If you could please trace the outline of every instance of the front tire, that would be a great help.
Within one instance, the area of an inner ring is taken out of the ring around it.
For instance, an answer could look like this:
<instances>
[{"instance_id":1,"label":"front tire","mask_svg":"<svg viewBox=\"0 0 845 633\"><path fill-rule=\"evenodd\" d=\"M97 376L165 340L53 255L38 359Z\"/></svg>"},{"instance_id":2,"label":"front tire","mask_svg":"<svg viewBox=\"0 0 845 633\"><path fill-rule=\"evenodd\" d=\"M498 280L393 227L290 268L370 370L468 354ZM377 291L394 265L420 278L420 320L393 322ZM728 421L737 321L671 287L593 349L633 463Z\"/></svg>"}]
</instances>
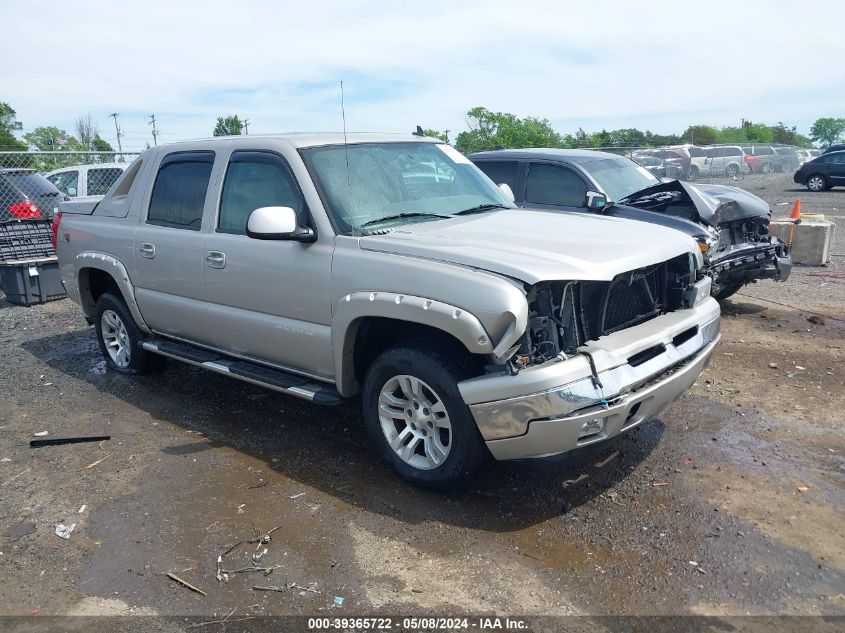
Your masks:
<instances>
[{"instance_id":1,"label":"front tire","mask_svg":"<svg viewBox=\"0 0 845 633\"><path fill-rule=\"evenodd\" d=\"M109 368L120 373L132 375L149 373L162 370L165 361L164 357L150 353L140 346L145 334L137 325L123 299L110 293L103 293L96 302L94 319L96 334L100 349Z\"/></svg>"},{"instance_id":2,"label":"front tire","mask_svg":"<svg viewBox=\"0 0 845 633\"><path fill-rule=\"evenodd\" d=\"M761 171L765 174L769 174L773 173L773 168L771 163L767 162L762 165Z\"/></svg>"},{"instance_id":3,"label":"front tire","mask_svg":"<svg viewBox=\"0 0 845 633\"><path fill-rule=\"evenodd\" d=\"M827 184L825 178L820 175L813 175L808 178L806 187L813 192L819 192L823 191L827 188Z\"/></svg>"},{"instance_id":4,"label":"front tire","mask_svg":"<svg viewBox=\"0 0 845 633\"><path fill-rule=\"evenodd\" d=\"M726 177L731 178L736 177L739 172L739 168L736 164L731 164L726 167L725 172Z\"/></svg>"},{"instance_id":5,"label":"front tire","mask_svg":"<svg viewBox=\"0 0 845 633\"><path fill-rule=\"evenodd\" d=\"M721 287L713 296L717 301L721 301L726 299L730 297L740 290L745 284L740 282L741 283L734 283Z\"/></svg>"},{"instance_id":6,"label":"front tire","mask_svg":"<svg viewBox=\"0 0 845 633\"><path fill-rule=\"evenodd\" d=\"M416 341L391 347L376 358L368 370L363 388L364 422L369 436L379 454L404 479L416 485L440 491L447 491L464 486L476 474L487 454L486 447L468 406L464 403L457 386L458 382L472 375L471 363L446 345L433 344L429 341Z\"/></svg>"},{"instance_id":7,"label":"front tire","mask_svg":"<svg viewBox=\"0 0 845 633\"><path fill-rule=\"evenodd\" d=\"M699 171L698 167L694 166L691 166L688 173L688 178L691 182L692 181L696 180L699 176Z\"/></svg>"}]
</instances>

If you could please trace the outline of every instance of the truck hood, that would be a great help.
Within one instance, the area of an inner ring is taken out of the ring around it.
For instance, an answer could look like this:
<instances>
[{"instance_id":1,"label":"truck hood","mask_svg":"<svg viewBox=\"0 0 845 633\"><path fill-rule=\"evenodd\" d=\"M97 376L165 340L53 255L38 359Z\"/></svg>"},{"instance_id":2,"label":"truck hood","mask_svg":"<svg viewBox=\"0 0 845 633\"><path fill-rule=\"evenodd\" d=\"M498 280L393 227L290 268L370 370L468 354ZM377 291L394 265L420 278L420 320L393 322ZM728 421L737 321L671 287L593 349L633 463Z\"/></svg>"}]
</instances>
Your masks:
<instances>
[{"instance_id":1,"label":"truck hood","mask_svg":"<svg viewBox=\"0 0 845 633\"><path fill-rule=\"evenodd\" d=\"M742 189L732 186L713 184L693 184L683 181L673 180L654 185L634 193L619 201L620 203L659 212L663 211L670 205L692 203L702 221L715 228L721 223L770 214L770 207L764 200Z\"/></svg>"},{"instance_id":2,"label":"truck hood","mask_svg":"<svg viewBox=\"0 0 845 633\"><path fill-rule=\"evenodd\" d=\"M618 274L667 260L685 253L693 253L700 266L701 256L693 240L681 232L647 223L607 216L564 214L551 210L510 209L450 219L403 225L359 237L359 244L362 249L424 258L468 266L501 274L532 284L547 280L585 280L608 281Z\"/></svg>"}]
</instances>

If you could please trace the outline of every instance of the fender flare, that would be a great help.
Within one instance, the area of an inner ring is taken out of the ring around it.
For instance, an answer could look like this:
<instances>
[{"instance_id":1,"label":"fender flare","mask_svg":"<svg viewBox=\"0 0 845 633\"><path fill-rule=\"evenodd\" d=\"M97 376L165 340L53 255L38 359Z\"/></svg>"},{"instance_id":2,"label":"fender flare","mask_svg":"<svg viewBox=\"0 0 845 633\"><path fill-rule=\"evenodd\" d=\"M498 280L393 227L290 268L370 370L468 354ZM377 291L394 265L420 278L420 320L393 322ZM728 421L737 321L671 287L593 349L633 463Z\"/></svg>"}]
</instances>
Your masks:
<instances>
[{"instance_id":1,"label":"fender flare","mask_svg":"<svg viewBox=\"0 0 845 633\"><path fill-rule=\"evenodd\" d=\"M90 288L87 281L83 284L82 271L91 268L106 272L113 278L125 301L137 325L147 334L151 333L141 314L134 295L134 288L126 268L122 262L113 256L93 251L83 251L76 256L77 264L77 281L79 288L80 299L85 315L93 315L94 305L91 297Z\"/></svg>"},{"instance_id":2,"label":"fender flare","mask_svg":"<svg viewBox=\"0 0 845 633\"><path fill-rule=\"evenodd\" d=\"M454 305L428 298L390 292L372 291L361 291L347 294L335 304L332 329L332 351L339 391L345 395L355 393L357 386L354 368L354 350L359 322L368 317L376 317L421 324L436 328L456 338L473 354L494 354L494 345L484 327L475 315Z\"/></svg>"}]
</instances>

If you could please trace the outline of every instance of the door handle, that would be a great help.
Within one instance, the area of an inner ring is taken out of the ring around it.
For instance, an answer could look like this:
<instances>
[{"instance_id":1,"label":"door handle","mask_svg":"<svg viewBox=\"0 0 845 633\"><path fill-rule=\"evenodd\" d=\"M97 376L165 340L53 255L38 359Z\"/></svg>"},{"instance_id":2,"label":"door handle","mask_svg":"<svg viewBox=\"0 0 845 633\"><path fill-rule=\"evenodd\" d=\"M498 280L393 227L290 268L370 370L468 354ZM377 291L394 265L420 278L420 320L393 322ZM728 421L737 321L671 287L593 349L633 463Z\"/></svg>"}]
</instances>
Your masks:
<instances>
[{"instance_id":1,"label":"door handle","mask_svg":"<svg viewBox=\"0 0 845 633\"><path fill-rule=\"evenodd\" d=\"M143 257L151 259L155 257L155 245L151 243L142 243L139 247L139 251Z\"/></svg>"},{"instance_id":2,"label":"door handle","mask_svg":"<svg viewBox=\"0 0 845 633\"><path fill-rule=\"evenodd\" d=\"M208 251L206 257L204 258L206 262L209 267L214 268L221 269L225 267L225 253L218 251Z\"/></svg>"}]
</instances>

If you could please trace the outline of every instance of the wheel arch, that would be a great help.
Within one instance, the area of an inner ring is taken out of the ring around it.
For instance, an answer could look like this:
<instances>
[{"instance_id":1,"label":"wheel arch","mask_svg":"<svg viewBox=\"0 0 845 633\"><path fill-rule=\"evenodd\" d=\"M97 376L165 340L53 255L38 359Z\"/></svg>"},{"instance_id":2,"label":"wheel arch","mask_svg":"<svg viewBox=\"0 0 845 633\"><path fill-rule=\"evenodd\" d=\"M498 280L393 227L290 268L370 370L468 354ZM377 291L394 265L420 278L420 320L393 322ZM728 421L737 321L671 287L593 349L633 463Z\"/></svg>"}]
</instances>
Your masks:
<instances>
[{"instance_id":1,"label":"wheel arch","mask_svg":"<svg viewBox=\"0 0 845 633\"><path fill-rule=\"evenodd\" d=\"M332 339L337 388L342 395L349 396L359 392L365 370L376 356L389 346L402 341L424 338L433 338L447 342L465 351L468 355L482 358L495 353L493 342L478 319L469 312L449 304L425 298L386 292L363 292L347 295L337 304L332 329Z\"/></svg>"},{"instance_id":2,"label":"wheel arch","mask_svg":"<svg viewBox=\"0 0 845 633\"><path fill-rule=\"evenodd\" d=\"M137 304L135 300L134 289L127 270L121 261L112 256L100 253L84 252L77 256L78 265L77 280L81 305L87 317L93 317L97 299L105 292L111 291L122 297L138 327L146 333L150 333L150 329L144 321Z\"/></svg>"}]
</instances>

